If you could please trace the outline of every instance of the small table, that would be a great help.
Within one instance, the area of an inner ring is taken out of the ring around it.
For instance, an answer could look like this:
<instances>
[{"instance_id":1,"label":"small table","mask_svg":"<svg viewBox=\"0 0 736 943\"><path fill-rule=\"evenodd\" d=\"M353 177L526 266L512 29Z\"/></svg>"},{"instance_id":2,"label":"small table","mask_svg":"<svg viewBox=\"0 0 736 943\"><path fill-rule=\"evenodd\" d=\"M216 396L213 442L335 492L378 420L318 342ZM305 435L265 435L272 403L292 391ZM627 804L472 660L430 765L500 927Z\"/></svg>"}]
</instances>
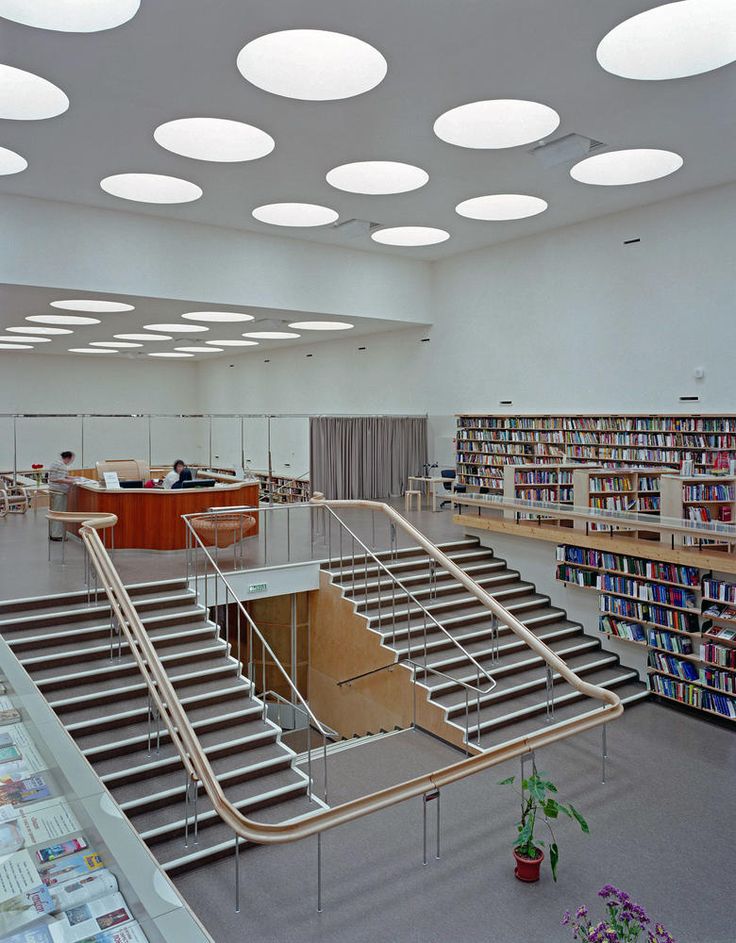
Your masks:
<instances>
[{"instance_id":1,"label":"small table","mask_svg":"<svg viewBox=\"0 0 736 943\"><path fill-rule=\"evenodd\" d=\"M408 476L408 489L415 487L422 494L426 494L428 499L431 495L432 509L435 513L438 509L437 505L438 489L435 485L445 483L453 479L446 479L440 476Z\"/></svg>"}]
</instances>

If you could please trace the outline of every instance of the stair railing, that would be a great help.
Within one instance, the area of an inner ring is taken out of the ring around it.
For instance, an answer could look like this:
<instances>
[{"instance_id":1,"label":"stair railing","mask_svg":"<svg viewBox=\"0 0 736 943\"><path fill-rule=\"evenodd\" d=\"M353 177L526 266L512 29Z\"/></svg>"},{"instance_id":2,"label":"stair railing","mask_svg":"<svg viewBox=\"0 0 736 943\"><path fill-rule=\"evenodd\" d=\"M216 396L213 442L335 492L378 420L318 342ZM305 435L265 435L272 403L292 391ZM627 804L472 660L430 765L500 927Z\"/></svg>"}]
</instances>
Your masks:
<instances>
[{"instance_id":1,"label":"stair railing","mask_svg":"<svg viewBox=\"0 0 736 943\"><path fill-rule=\"evenodd\" d=\"M188 550L193 548L204 555L204 576L196 578L195 584L198 592L199 579L204 579L204 590L205 606L212 605L217 613L218 607L223 606L225 638L230 645L231 627L234 632L236 643L236 656L238 675L241 675L243 663L241 657L242 623L244 619L247 633L246 653L248 657L248 669L247 676L257 693L256 678L259 672L254 657L254 636L259 641L261 653L261 690L263 706L263 721L267 720L267 698L268 690L266 664L267 657L287 686L291 696L291 703L298 706L322 738L323 792L323 801L327 803L327 750L328 740L334 740L338 735L320 722L299 691L296 685L254 621L190 520L183 518L187 529L188 539L187 544ZM311 802L312 798L312 749L310 736L308 751L308 794ZM231 626L230 606L235 606L235 624ZM211 595L206 592L211 581L213 585L213 591ZM215 618L218 628L218 636L221 627L220 620Z\"/></svg>"},{"instance_id":2,"label":"stair railing","mask_svg":"<svg viewBox=\"0 0 736 943\"><path fill-rule=\"evenodd\" d=\"M220 818L233 831L235 838L236 891L236 910L239 910L239 857L241 840L264 844L283 844L313 836L317 837L317 869L318 909L321 910L321 836L324 831L356 820L412 798L424 798L455 782L509 760L523 756L573 735L600 726L605 734L605 723L623 714L623 706L615 692L585 682L487 593L479 588L418 531L386 505L379 502L329 502L336 506L365 507L389 516L463 583L568 681L577 691L604 703L599 708L492 748L444 767L347 802L281 823L257 822L243 815L226 796L145 628L96 529L98 522L91 520L83 524L80 532L121 629L127 638L154 702L180 756L188 777L195 785L195 797L200 784Z\"/></svg>"}]
</instances>

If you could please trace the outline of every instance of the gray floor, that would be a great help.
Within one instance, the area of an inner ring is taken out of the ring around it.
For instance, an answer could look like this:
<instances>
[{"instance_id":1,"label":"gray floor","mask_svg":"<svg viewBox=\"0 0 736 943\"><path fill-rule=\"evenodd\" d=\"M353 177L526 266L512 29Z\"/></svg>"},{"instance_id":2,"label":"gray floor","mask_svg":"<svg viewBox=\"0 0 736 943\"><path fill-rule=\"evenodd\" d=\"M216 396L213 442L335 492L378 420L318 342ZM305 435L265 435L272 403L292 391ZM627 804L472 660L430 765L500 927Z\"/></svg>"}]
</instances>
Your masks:
<instances>
[{"instance_id":1,"label":"gray floor","mask_svg":"<svg viewBox=\"0 0 736 943\"><path fill-rule=\"evenodd\" d=\"M52 563L48 561L47 525L44 509L22 515L12 515L0 520L0 599L5 600L77 590L84 587L84 570L81 544L74 538L66 540L65 563L61 564L61 543L52 544ZM337 527L333 524L329 538L316 526L314 543L310 529L310 510L294 507L289 513L290 523L287 531L286 511L279 510L262 515L269 520L257 539L243 541L243 556L234 558L231 550L220 550L220 565L225 569L285 563L291 561L326 558L328 552L348 554L360 548L344 533L340 542ZM135 550L116 550L115 563L125 582L134 583L186 576L185 552L162 552ZM362 509L340 509L340 515L353 532L371 548L384 549L389 546L389 530L386 521ZM410 512L407 517L429 537L438 541L460 539L463 535L452 522L451 510L447 508L439 513L426 510ZM405 547L409 542L399 531L398 544ZM403 513L403 500L390 502Z\"/></svg>"},{"instance_id":2,"label":"gray floor","mask_svg":"<svg viewBox=\"0 0 736 943\"><path fill-rule=\"evenodd\" d=\"M733 943L733 800L736 769L736 742L731 731L649 701L631 709L608 730L608 783L601 785L600 734L590 733L547 750L537 759L559 785L561 799L574 803L588 818L592 833L585 837L566 820L557 828L561 852L559 882L554 884L546 867L539 885L522 885L513 878L510 846L518 804L509 789L494 784L519 769L517 760L442 791L442 856L422 868L421 801L416 799L327 834L324 838L324 913L315 913L316 839L290 846L252 849L242 856L242 913L233 913L233 862L226 860L202 873L183 874L176 882L218 943L255 939L263 943L381 943L553 943L571 938L558 924L563 911L583 903L596 908L596 892L608 881L625 889L672 932L678 943ZM366 748L343 752L331 759L332 800L339 801L429 768L432 763L451 762L456 753L431 738L407 740L403 734Z\"/></svg>"}]
</instances>

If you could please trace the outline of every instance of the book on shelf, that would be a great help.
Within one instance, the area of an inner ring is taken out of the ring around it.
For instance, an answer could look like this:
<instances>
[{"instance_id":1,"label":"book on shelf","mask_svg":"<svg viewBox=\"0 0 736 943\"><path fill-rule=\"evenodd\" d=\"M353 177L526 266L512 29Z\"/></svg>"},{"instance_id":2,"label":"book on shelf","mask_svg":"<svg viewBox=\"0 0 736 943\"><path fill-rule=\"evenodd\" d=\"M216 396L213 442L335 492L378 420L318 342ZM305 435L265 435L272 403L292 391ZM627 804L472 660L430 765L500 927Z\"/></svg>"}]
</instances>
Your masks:
<instances>
[{"instance_id":1,"label":"book on shelf","mask_svg":"<svg viewBox=\"0 0 736 943\"><path fill-rule=\"evenodd\" d=\"M706 598L726 602L730 602L736 604L736 584L714 579L706 579L703 583L703 593Z\"/></svg>"},{"instance_id":2,"label":"book on shelf","mask_svg":"<svg viewBox=\"0 0 736 943\"><path fill-rule=\"evenodd\" d=\"M690 661L682 660L671 655L667 655L656 651L650 651L649 656L649 663L651 667L675 676L687 681L698 681L700 678L697 667Z\"/></svg>"},{"instance_id":3,"label":"book on shelf","mask_svg":"<svg viewBox=\"0 0 736 943\"><path fill-rule=\"evenodd\" d=\"M562 564L557 566L556 577L558 581L574 583L579 586L589 588L597 588L597 575L594 571L578 569L572 566Z\"/></svg>"},{"instance_id":4,"label":"book on shelf","mask_svg":"<svg viewBox=\"0 0 736 943\"><path fill-rule=\"evenodd\" d=\"M643 627L641 625L623 620L614 618L610 616L601 616L599 619L599 631L605 634L631 641L646 643L646 638Z\"/></svg>"},{"instance_id":5,"label":"book on shelf","mask_svg":"<svg viewBox=\"0 0 736 943\"><path fill-rule=\"evenodd\" d=\"M702 659L706 661L727 669L736 670L736 648L733 648L716 644L710 641L706 641L702 648Z\"/></svg>"},{"instance_id":6,"label":"book on shelf","mask_svg":"<svg viewBox=\"0 0 736 943\"><path fill-rule=\"evenodd\" d=\"M647 633L647 642L650 647L658 648L681 654L693 654L693 649L692 641L689 637L678 635L662 630L655 629L650 627Z\"/></svg>"},{"instance_id":7,"label":"book on shelf","mask_svg":"<svg viewBox=\"0 0 736 943\"><path fill-rule=\"evenodd\" d=\"M699 625L694 614L686 613L653 604L647 604L610 595L601 595L599 599L601 612L609 612L639 621L650 622L662 627L684 632L699 633Z\"/></svg>"},{"instance_id":8,"label":"book on shelf","mask_svg":"<svg viewBox=\"0 0 736 943\"><path fill-rule=\"evenodd\" d=\"M722 671L708 667L704 667L699 670L702 683L706 684L710 687L719 689L724 693L733 695L736 694L736 673L728 671Z\"/></svg>"},{"instance_id":9,"label":"book on shelf","mask_svg":"<svg viewBox=\"0 0 736 943\"><path fill-rule=\"evenodd\" d=\"M720 620L733 621L736 623L736 607L723 605L718 603L708 604L708 608L703 610L703 617L716 618Z\"/></svg>"}]
</instances>

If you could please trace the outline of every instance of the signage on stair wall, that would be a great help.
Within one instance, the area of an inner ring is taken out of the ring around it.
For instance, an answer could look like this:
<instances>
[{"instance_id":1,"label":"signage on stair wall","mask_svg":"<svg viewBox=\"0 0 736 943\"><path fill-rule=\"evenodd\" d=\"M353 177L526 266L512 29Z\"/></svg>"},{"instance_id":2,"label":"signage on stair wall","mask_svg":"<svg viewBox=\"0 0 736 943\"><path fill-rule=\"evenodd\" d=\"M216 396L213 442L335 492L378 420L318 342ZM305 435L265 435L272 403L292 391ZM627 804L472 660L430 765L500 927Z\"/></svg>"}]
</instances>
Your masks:
<instances>
[{"instance_id":1,"label":"signage on stair wall","mask_svg":"<svg viewBox=\"0 0 736 943\"><path fill-rule=\"evenodd\" d=\"M254 584L250 584L248 588L248 593L258 593L267 591L268 587L268 583L258 583Z\"/></svg>"}]
</instances>

